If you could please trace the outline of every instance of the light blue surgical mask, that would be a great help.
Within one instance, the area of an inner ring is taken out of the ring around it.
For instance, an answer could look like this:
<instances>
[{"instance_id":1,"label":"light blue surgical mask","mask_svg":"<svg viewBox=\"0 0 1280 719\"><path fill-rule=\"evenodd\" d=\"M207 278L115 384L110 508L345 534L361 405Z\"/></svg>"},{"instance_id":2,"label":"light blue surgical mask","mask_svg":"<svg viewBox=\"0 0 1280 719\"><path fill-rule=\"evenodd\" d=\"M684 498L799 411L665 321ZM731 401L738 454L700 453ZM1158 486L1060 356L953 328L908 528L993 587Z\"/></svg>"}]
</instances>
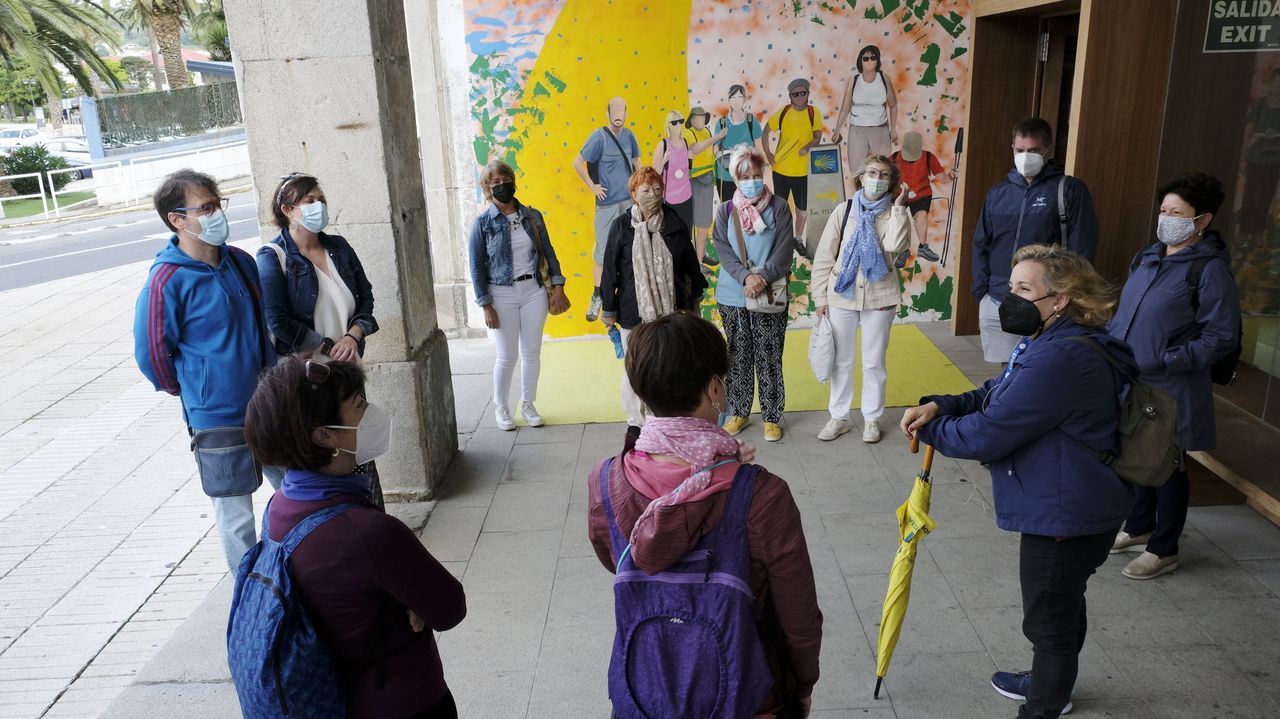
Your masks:
<instances>
[{"instance_id":1,"label":"light blue surgical mask","mask_svg":"<svg viewBox=\"0 0 1280 719\"><path fill-rule=\"evenodd\" d=\"M327 227L329 220L326 203L319 201L307 204L301 206L301 215L299 223L308 230L314 233L318 233Z\"/></svg>"},{"instance_id":2,"label":"light blue surgical mask","mask_svg":"<svg viewBox=\"0 0 1280 719\"><path fill-rule=\"evenodd\" d=\"M201 227L201 232L196 236L202 241L213 246L223 246L229 238L229 225L225 213L220 209L209 216L202 215L197 217Z\"/></svg>"},{"instance_id":3,"label":"light blue surgical mask","mask_svg":"<svg viewBox=\"0 0 1280 719\"><path fill-rule=\"evenodd\" d=\"M866 198L873 201L878 200L888 189L890 180L882 178L876 178L874 179L868 179L863 182L863 193Z\"/></svg>"},{"instance_id":4,"label":"light blue surgical mask","mask_svg":"<svg viewBox=\"0 0 1280 719\"><path fill-rule=\"evenodd\" d=\"M740 182L738 187L746 198L751 199L757 198L763 191L764 187L764 183L763 179L748 179Z\"/></svg>"}]
</instances>

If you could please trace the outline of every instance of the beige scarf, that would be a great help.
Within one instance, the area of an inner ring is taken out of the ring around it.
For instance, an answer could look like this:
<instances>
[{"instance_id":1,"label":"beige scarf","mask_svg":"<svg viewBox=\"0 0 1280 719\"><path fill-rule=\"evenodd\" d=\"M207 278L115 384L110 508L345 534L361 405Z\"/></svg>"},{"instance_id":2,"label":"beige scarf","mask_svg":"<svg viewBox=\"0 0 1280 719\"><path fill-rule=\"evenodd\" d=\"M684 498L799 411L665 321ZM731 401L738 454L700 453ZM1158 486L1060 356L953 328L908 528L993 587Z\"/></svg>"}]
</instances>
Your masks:
<instances>
[{"instance_id":1,"label":"beige scarf","mask_svg":"<svg viewBox=\"0 0 1280 719\"><path fill-rule=\"evenodd\" d=\"M661 234L663 215L661 206L650 220L644 221L638 204L631 208L631 218L634 235L632 255L636 297L641 321L648 322L676 311L672 255Z\"/></svg>"}]
</instances>

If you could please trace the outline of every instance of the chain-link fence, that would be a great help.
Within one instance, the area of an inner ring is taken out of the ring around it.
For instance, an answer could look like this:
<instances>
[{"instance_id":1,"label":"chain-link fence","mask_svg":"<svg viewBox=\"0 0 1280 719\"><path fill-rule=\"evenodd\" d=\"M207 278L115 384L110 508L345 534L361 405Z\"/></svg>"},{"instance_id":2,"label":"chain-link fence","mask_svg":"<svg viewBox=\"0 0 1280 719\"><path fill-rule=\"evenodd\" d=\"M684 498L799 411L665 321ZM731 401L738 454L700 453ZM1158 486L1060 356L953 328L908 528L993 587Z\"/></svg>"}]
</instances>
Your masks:
<instances>
[{"instance_id":1,"label":"chain-link fence","mask_svg":"<svg viewBox=\"0 0 1280 719\"><path fill-rule=\"evenodd\" d=\"M171 90L104 97L98 101L102 140L105 149L199 134L212 129L237 126L243 122L235 82L222 82Z\"/></svg>"}]
</instances>

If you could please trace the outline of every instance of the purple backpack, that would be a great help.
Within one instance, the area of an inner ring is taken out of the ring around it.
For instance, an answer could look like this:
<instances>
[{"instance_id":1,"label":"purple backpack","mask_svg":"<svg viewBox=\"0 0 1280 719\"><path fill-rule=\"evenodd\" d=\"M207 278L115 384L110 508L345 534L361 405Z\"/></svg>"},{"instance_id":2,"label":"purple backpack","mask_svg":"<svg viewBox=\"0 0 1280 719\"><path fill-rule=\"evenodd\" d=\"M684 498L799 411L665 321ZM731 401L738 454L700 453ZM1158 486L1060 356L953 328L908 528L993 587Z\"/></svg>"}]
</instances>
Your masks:
<instances>
[{"instance_id":1,"label":"purple backpack","mask_svg":"<svg viewBox=\"0 0 1280 719\"><path fill-rule=\"evenodd\" d=\"M749 583L750 560L747 520L759 467L742 464L735 476L721 521L682 559L653 576L637 569L630 556L630 546L618 528L609 493L609 478L617 459L611 457L602 467L599 478L602 501L609 523L613 558L618 558L614 583L616 626L614 646L609 669L609 695L617 718L680 717L684 719L727 719L752 717L768 694L774 682L758 632L754 599Z\"/></svg>"}]
</instances>

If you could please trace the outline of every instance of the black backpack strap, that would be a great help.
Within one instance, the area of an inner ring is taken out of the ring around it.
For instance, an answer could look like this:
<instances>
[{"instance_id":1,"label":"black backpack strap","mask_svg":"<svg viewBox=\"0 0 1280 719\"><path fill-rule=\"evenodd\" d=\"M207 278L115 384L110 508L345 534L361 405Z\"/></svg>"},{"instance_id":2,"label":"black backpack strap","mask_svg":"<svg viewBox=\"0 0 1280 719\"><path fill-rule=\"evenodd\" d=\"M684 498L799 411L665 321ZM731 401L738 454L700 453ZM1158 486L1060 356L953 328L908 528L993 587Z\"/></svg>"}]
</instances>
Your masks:
<instances>
[{"instance_id":1,"label":"black backpack strap","mask_svg":"<svg viewBox=\"0 0 1280 719\"><path fill-rule=\"evenodd\" d=\"M254 286L248 280L247 276L240 267L236 257L237 248L227 247L230 261L234 270L248 292L254 308L255 325L258 330L258 342L261 359L261 364L263 368L267 367L267 354L263 345L270 340L263 325L263 309Z\"/></svg>"},{"instance_id":2,"label":"black backpack strap","mask_svg":"<svg viewBox=\"0 0 1280 719\"><path fill-rule=\"evenodd\" d=\"M1137 252L1131 261L1129 268L1129 273L1132 274L1141 264L1142 256L1145 251L1145 248Z\"/></svg>"},{"instance_id":3,"label":"black backpack strap","mask_svg":"<svg viewBox=\"0 0 1280 719\"><path fill-rule=\"evenodd\" d=\"M1069 176L1064 174L1060 180L1057 190L1058 210L1058 217L1060 233L1060 243L1065 246L1068 239L1068 215L1065 198L1065 188L1066 182Z\"/></svg>"},{"instance_id":4,"label":"black backpack strap","mask_svg":"<svg viewBox=\"0 0 1280 719\"><path fill-rule=\"evenodd\" d=\"M634 172L634 168L631 163L631 157L622 147L616 136L606 127L602 127L601 129L613 142L623 157L627 165L629 173L630 174Z\"/></svg>"},{"instance_id":5,"label":"black backpack strap","mask_svg":"<svg viewBox=\"0 0 1280 719\"><path fill-rule=\"evenodd\" d=\"M839 237L837 239L837 248L842 241L845 235L845 231L853 205L853 199L846 200L845 214L841 221Z\"/></svg>"},{"instance_id":6,"label":"black backpack strap","mask_svg":"<svg viewBox=\"0 0 1280 719\"><path fill-rule=\"evenodd\" d=\"M1194 259L1191 263L1185 278L1193 311L1198 312L1199 304L1198 288L1205 268L1213 258L1212 256L1204 256Z\"/></svg>"}]
</instances>

